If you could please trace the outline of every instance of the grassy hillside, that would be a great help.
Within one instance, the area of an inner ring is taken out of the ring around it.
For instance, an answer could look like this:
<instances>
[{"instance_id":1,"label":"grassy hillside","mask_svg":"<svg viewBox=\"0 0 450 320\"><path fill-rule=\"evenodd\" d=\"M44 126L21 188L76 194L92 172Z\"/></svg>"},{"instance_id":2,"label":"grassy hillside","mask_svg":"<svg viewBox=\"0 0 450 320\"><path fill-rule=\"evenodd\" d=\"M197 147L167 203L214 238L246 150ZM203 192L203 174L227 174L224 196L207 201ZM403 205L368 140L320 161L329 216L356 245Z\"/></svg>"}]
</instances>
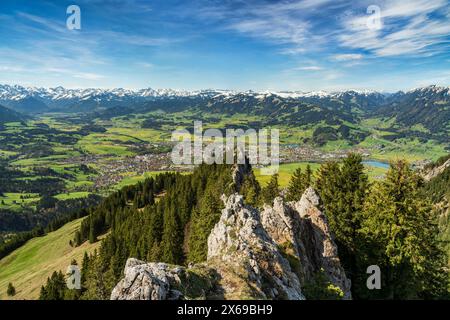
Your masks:
<instances>
[{"instance_id":1,"label":"grassy hillside","mask_svg":"<svg viewBox=\"0 0 450 320\"><path fill-rule=\"evenodd\" d=\"M62 270L64 273L72 259L76 259L80 265L85 251L90 252L99 247L100 242L93 244L85 243L78 247L74 248L69 245L69 241L73 239L75 231L79 228L82 219L78 219L67 224L56 231L50 233L43 237L35 238L29 241L23 246L16 250L6 257L0 260L0 300L10 299L6 294L6 290L9 282L12 282L16 289L16 294L12 299L37 299L42 285L46 282L47 277L55 270Z\"/></svg>"}]
</instances>

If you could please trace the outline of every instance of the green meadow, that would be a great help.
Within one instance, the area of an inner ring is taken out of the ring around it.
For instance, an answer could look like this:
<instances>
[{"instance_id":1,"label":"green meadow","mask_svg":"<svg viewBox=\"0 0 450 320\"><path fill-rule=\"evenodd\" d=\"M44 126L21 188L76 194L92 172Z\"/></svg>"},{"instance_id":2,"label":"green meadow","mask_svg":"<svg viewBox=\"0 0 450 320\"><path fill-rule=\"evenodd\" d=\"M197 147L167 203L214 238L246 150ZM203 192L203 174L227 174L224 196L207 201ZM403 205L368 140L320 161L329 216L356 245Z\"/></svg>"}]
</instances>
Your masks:
<instances>
[{"instance_id":1,"label":"green meadow","mask_svg":"<svg viewBox=\"0 0 450 320\"><path fill-rule=\"evenodd\" d=\"M314 174L319 169L321 164L316 162L298 162L296 163L280 164L278 173L279 177L279 185L283 188L288 186L291 177L297 168L300 168L303 172L309 164ZM368 165L365 165L366 171L370 180L374 180L379 178L383 176L387 171L387 169ZM260 169L254 169L255 176L257 180L261 185L261 186L265 186L269 181L271 177L270 175L262 175Z\"/></svg>"},{"instance_id":2,"label":"green meadow","mask_svg":"<svg viewBox=\"0 0 450 320\"><path fill-rule=\"evenodd\" d=\"M30 240L24 245L14 251L6 257L0 260L0 300L7 299L11 299L6 294L8 283L12 282L16 290L16 294L12 299L38 299L41 287L54 270L59 270L65 272L73 259L76 259L79 264L81 264L84 252L92 252L99 247L100 241L90 245L87 241L79 247L74 247L70 246L69 241L73 239L75 234L81 223L82 219L78 219L67 224L61 228L42 237L34 238Z\"/></svg>"}]
</instances>

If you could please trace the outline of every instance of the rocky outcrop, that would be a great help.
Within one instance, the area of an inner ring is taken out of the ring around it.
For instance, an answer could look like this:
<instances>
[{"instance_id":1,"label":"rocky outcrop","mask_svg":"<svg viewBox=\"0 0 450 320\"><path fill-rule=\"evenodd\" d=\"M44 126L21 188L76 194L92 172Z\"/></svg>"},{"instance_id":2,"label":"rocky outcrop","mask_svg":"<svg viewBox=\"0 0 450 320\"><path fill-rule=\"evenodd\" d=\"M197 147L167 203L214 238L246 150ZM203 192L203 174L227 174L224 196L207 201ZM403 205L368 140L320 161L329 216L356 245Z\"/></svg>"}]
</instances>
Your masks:
<instances>
[{"instance_id":1,"label":"rocky outcrop","mask_svg":"<svg viewBox=\"0 0 450 320\"><path fill-rule=\"evenodd\" d=\"M251 174L252 174L252 168L249 162L248 156L243 159L245 160L244 164L234 164L232 170L232 179L234 186L234 188L238 193L241 188L242 184L244 183L245 177Z\"/></svg>"},{"instance_id":2,"label":"rocky outcrop","mask_svg":"<svg viewBox=\"0 0 450 320\"><path fill-rule=\"evenodd\" d=\"M112 291L111 299L179 299L202 298L247 299L306 299L302 287L313 279L318 272L323 272L330 283L339 288L346 299L351 298L350 289L350 282L347 278L338 258L337 248L331 236L326 217L321 210L319 198L312 188L308 188L299 202L286 202L281 198L276 198L272 206L266 206L260 211L244 204L243 197L236 193L227 197L223 196L225 207L221 212L221 217L209 235L207 262L186 268L159 263L147 263L134 259L128 259L123 278ZM232 178L238 177L241 173L238 169ZM188 288L198 288L195 292Z\"/></svg>"},{"instance_id":3,"label":"rocky outcrop","mask_svg":"<svg viewBox=\"0 0 450 320\"><path fill-rule=\"evenodd\" d=\"M149 263L132 258L127 260L124 272L124 277L114 288L111 295L111 300L169 300L192 299L217 299L223 298L222 291L217 285L218 276L216 271L204 264L199 264L193 267L188 268L161 263Z\"/></svg>"},{"instance_id":4,"label":"rocky outcrop","mask_svg":"<svg viewBox=\"0 0 450 320\"><path fill-rule=\"evenodd\" d=\"M182 298L182 292L172 289L181 282L180 277L185 271L183 267L170 267L166 264L162 263L148 263L135 259L131 258L127 260L124 272L124 277L116 286L113 290L111 296L111 300L170 300Z\"/></svg>"},{"instance_id":5,"label":"rocky outcrop","mask_svg":"<svg viewBox=\"0 0 450 320\"><path fill-rule=\"evenodd\" d=\"M299 279L291 269L288 260L283 257L274 241L263 227L260 220L259 213L256 209L244 205L242 195L234 194L227 198L224 198L225 204L220 220L215 226L208 239L208 263L217 266L217 270L222 279L223 289L226 296L233 298L241 298L242 289L232 285L226 285L230 274L242 280L251 282L251 289L246 293L247 297L277 299L304 299L301 289Z\"/></svg>"},{"instance_id":6,"label":"rocky outcrop","mask_svg":"<svg viewBox=\"0 0 450 320\"><path fill-rule=\"evenodd\" d=\"M436 177L449 167L450 167L450 159L449 159L442 164L442 165L435 167L430 170L423 172L422 175L425 181L429 181L434 178Z\"/></svg>"},{"instance_id":7,"label":"rocky outcrop","mask_svg":"<svg viewBox=\"0 0 450 320\"><path fill-rule=\"evenodd\" d=\"M261 220L264 227L273 239L279 246L285 255L289 256L295 267L294 269L303 284L313 281L315 275L319 272L323 272L328 279L330 283L339 288L343 293L345 299L351 299L351 285L350 281L346 276L344 270L341 265L338 255L337 247L331 235L326 217L320 207L320 200L318 196L312 188L308 188L304 193L299 201L285 203L280 197L275 199L272 207L266 205L261 213Z\"/></svg>"}]
</instances>

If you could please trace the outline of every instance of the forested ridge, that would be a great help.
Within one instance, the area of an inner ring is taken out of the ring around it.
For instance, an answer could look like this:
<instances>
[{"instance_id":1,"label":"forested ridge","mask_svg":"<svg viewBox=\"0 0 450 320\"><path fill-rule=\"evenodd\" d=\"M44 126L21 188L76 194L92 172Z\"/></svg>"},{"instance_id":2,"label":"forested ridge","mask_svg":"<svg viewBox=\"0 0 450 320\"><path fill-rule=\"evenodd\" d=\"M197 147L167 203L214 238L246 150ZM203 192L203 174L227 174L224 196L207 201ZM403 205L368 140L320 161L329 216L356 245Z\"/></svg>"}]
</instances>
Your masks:
<instances>
[{"instance_id":1,"label":"forested ridge","mask_svg":"<svg viewBox=\"0 0 450 320\"><path fill-rule=\"evenodd\" d=\"M231 192L235 189L231 177L231 166L213 165L201 165L191 176L171 173L162 174L133 186L126 187L104 200L83 222L79 232L75 235L74 244L78 245L85 241L95 242L98 236L110 230L110 232L104 240L97 255L86 256L82 263L84 283L86 287L81 298L92 299L107 299L112 289L121 277L126 260L130 256L145 260L161 261L173 264L185 264L205 260L206 256L206 241L210 231L219 218L221 206L220 195L224 192ZM42 297L49 298L44 287ZM61 278L55 273L54 281ZM51 286L52 278L46 287Z\"/></svg>"},{"instance_id":2,"label":"forested ridge","mask_svg":"<svg viewBox=\"0 0 450 320\"><path fill-rule=\"evenodd\" d=\"M325 163L315 175L308 169L305 173L298 169L292 179L286 195L288 200L298 200L298 196L310 184L318 191L339 249L339 255L347 274L352 280L352 294L355 299L423 299L448 298L448 279L447 260L439 234L438 219L430 198L424 195L427 186L419 175L404 161L393 162L385 179L370 184L363 168L361 155L351 154L342 161ZM74 240L75 245L88 241L96 241L98 236L110 230L97 253L85 256L82 262L82 290L67 290L62 284L63 274L55 273L41 291L41 299L108 299L113 288L123 275L123 269L127 258L132 257L148 261L155 261L181 265L206 261L207 237L218 219L223 205L219 196L236 191L231 174L232 166L216 165L200 165L192 175L163 174L134 186L126 187L109 197L86 217ZM276 174L262 189L251 174L243 181L241 189L246 202L256 207L271 203L280 193ZM370 265L378 265L382 273L382 289L370 291L366 286L366 268Z\"/></svg>"}]
</instances>

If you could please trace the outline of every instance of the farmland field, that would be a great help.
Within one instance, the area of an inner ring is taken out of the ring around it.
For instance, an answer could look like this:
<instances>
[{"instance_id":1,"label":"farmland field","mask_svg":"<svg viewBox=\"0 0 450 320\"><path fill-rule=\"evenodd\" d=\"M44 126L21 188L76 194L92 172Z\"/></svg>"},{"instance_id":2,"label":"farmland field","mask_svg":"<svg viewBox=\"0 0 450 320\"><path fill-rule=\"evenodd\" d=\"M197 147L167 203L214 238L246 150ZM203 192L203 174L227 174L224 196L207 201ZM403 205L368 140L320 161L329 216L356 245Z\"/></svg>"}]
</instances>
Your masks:
<instances>
[{"instance_id":1,"label":"farmland field","mask_svg":"<svg viewBox=\"0 0 450 320\"><path fill-rule=\"evenodd\" d=\"M0 160L14 171L13 181L26 181L31 185L27 188L9 188L0 199L0 209L17 210L24 207L34 208L40 197L39 186L44 179L55 182L51 195L60 200L86 196L91 193L107 194L111 190L139 181L160 171L167 171L170 166L167 160L160 159L157 165L150 165L147 169L135 163L134 157L144 154L156 154L170 151L170 132L178 128L193 128L193 118L200 117L204 120L203 129L232 126L245 127L249 122L258 123L263 117L238 114L229 116L189 111L169 113L155 111L130 117L116 117L109 120L93 119L90 125L83 125L74 120L74 115L52 114L43 115L26 122L7 123L4 130L0 132L3 145L0 151ZM434 160L445 153L445 146L431 141L424 143L414 140L399 139L393 142L382 139L388 132L378 130L382 122L376 119L362 121L361 125L363 129L372 133L356 146L352 146L345 140L330 141L312 151L318 154L292 158L292 154L287 153L286 158L295 163L282 163L280 167L280 185L286 186L290 176L297 167L305 167L306 163L310 162L314 170L327 158L322 158L326 154L341 156L350 150L359 149L368 154L371 159L388 162L400 158L407 158L411 161ZM311 125L300 127L279 126L282 155L284 146L302 147L302 139L310 139L316 127ZM384 170L367 166L368 174L372 179L381 176ZM144 127L146 119L154 119L157 124L150 128ZM256 168L258 180L264 184L269 178L261 175Z\"/></svg>"}]
</instances>

